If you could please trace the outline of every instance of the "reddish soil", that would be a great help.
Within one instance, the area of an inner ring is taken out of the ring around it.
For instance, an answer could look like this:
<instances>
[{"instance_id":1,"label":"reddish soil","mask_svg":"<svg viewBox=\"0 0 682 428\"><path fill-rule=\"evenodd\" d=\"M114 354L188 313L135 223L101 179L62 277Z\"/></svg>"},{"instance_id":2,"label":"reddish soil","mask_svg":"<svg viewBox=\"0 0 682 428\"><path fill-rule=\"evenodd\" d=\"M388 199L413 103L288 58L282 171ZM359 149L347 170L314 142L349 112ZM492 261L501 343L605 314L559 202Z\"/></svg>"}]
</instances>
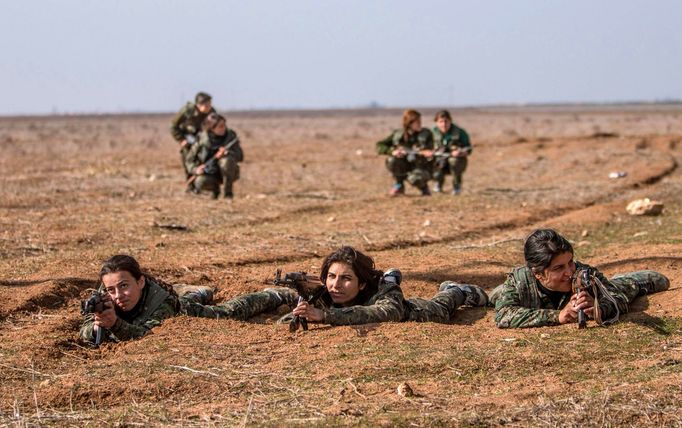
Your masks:
<instances>
[{"instance_id":1,"label":"reddish soil","mask_svg":"<svg viewBox=\"0 0 682 428\"><path fill-rule=\"evenodd\" d=\"M682 154L682 108L673 106L625 106L616 108L527 108L454 111L455 121L470 131L474 147L461 196L419 197L413 188L401 199L386 196L391 181L380 156L374 155L374 144L400 122L400 112L388 110L228 114L228 124L240 134L246 157L233 203L185 194L176 147L167 132L170 115L147 115L0 119L1 169L0 214L0 423L73 425L118 424L224 425L343 424L382 425L681 425L682 281L682 175L677 165ZM169 281L215 286L217 302L261 288L277 267L316 273L323 255L342 244L354 245L372 254L380 268L400 267L406 296L430 297L443 279L474 283L492 290L513 266L522 264L522 238L539 226L555 227L575 242L578 259L600 267L608 275L647 268L661 271L672 280L671 290L637 300L618 325L578 331L572 326L519 330L497 330L492 309L463 309L452 325L404 323L348 327L319 326L293 335L268 316L245 322L179 317L168 321L141 340L89 349L78 341L79 302L95 284L100 262L118 252L132 253L150 272ZM630 217L623 207L640 196L664 201L664 214L656 217ZM395 392L400 383L408 382L417 395L404 398ZM155 222L187 225L187 232L156 228ZM627 171L626 178L608 179L611 171Z\"/></svg>"}]
</instances>

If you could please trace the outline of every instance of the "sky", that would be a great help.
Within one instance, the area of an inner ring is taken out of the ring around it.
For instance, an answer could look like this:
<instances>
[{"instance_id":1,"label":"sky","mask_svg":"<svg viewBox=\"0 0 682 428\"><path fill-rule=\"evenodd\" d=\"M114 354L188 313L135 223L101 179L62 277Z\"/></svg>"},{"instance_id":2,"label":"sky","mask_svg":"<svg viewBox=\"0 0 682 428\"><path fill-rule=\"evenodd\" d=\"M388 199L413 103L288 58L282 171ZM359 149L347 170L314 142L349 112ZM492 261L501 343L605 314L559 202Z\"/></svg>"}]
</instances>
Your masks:
<instances>
[{"instance_id":1,"label":"sky","mask_svg":"<svg viewBox=\"0 0 682 428\"><path fill-rule=\"evenodd\" d=\"M193 0L0 0L3 24L0 28L0 115L70 113L175 112L198 91L210 92L219 110L306 108L355 108L376 103L386 107L467 106L499 104L647 101L682 99L682 2L675 0L640 1L630 0L481 0L472 1L336 0Z\"/></svg>"}]
</instances>

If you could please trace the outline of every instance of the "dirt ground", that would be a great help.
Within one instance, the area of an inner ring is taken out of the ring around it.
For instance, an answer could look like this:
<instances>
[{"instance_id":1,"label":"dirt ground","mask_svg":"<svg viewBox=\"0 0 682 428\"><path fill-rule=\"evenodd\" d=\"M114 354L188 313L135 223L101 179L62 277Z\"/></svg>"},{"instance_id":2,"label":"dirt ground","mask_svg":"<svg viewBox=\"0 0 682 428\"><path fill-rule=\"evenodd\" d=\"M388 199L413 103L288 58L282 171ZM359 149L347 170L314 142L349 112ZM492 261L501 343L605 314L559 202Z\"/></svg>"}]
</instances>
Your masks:
<instances>
[{"instance_id":1,"label":"dirt ground","mask_svg":"<svg viewBox=\"0 0 682 428\"><path fill-rule=\"evenodd\" d=\"M228 124L240 134L246 157L233 203L185 193L177 148L167 131L171 115L0 118L0 378L0 426L65 425L236 425L527 426L682 425L682 172L682 106L643 106L468 109L454 111L455 121L470 132L474 146L461 196L443 194L423 199L414 188L403 198L388 198L391 179L373 145L401 122L398 110L255 112L228 113ZM601 268L607 275L646 268L660 271L671 278L671 290L636 300L618 325L578 331L574 326L513 330L497 329L493 309L462 309L452 325L405 323L344 327L313 326L310 331L293 334L267 316L246 322L179 317L167 321L144 339L92 349L78 341L79 302L95 285L101 261L118 252L134 255L149 272L168 281L215 286L217 302L261 288L277 267L318 273L322 256L342 244L354 245L373 255L379 268L400 267L406 296L430 297L444 279L478 284L491 291L512 267L523 263L522 240L534 227L554 226L573 241L578 259ZM633 218L624 211L628 201L646 196L666 203L662 216ZM406 381L415 394L405 398L395 391ZM188 227L185 231L159 228L174 223ZM625 178L609 179L612 171L627 171ZM427 126L434 111L424 110Z\"/></svg>"}]
</instances>

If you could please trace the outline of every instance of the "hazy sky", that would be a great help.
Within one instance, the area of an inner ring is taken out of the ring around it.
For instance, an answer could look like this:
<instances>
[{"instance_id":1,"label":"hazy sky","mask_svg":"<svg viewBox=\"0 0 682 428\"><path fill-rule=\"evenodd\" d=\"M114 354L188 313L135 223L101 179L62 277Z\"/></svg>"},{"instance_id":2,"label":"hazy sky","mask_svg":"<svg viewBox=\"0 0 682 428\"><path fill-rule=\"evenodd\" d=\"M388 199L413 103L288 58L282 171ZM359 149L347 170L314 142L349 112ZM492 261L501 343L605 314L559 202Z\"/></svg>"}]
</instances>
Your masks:
<instances>
[{"instance_id":1,"label":"hazy sky","mask_svg":"<svg viewBox=\"0 0 682 428\"><path fill-rule=\"evenodd\" d=\"M369 0L157 1L147 0L0 0L1 25L0 114L75 112L174 111L201 89L211 93L219 109L356 107L375 102L388 106L457 106L506 103L682 99L682 2L677 0L638 1L622 0L377 1Z\"/></svg>"}]
</instances>

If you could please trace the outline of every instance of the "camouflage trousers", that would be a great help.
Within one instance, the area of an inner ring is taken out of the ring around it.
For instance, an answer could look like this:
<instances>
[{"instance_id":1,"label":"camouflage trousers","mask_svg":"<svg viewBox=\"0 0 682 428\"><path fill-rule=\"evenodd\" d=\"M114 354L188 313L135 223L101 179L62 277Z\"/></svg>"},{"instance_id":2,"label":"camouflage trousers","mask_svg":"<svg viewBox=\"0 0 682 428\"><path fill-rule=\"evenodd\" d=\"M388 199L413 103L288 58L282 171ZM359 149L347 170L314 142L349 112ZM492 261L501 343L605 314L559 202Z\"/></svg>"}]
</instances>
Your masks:
<instances>
[{"instance_id":1,"label":"camouflage trousers","mask_svg":"<svg viewBox=\"0 0 682 428\"><path fill-rule=\"evenodd\" d=\"M660 289L661 284L669 282L665 276L657 272L649 270L645 270L616 275L609 280L617 289L621 293L627 298L628 304L632 303L636 297L642 295L641 290L655 290ZM504 284L496 287L489 295L489 305L495 308L495 304L501 293Z\"/></svg>"},{"instance_id":2,"label":"camouflage trousers","mask_svg":"<svg viewBox=\"0 0 682 428\"><path fill-rule=\"evenodd\" d=\"M187 181L191 175L187 169L186 164L186 160L190 150L191 145L185 145L185 147L181 148L180 151L180 157L182 166L185 173L185 178Z\"/></svg>"},{"instance_id":3,"label":"camouflage trousers","mask_svg":"<svg viewBox=\"0 0 682 428\"><path fill-rule=\"evenodd\" d=\"M213 319L225 318L244 321L254 316L262 313L275 311L280 306L284 304L291 306L295 305L297 301L298 295L295 291L287 288L279 287L281 288L269 288L259 292L250 293L231 299L226 302L216 305L203 305L198 303L190 298L180 297L181 314L196 317L215 318Z\"/></svg>"},{"instance_id":4,"label":"camouflage trousers","mask_svg":"<svg viewBox=\"0 0 682 428\"><path fill-rule=\"evenodd\" d=\"M391 173L397 183L402 183L407 179L409 183L418 188L421 189L427 186L431 169L428 163L419 159L413 162L408 161L405 157L397 158L399 157L389 156L386 160L386 167Z\"/></svg>"},{"instance_id":5,"label":"camouflage trousers","mask_svg":"<svg viewBox=\"0 0 682 428\"><path fill-rule=\"evenodd\" d=\"M438 293L430 300L419 298L408 299L405 301L406 313L405 321L425 322L448 323L454 318L457 308L463 304L465 300L464 294L459 289L450 289Z\"/></svg>"},{"instance_id":6,"label":"camouflage trousers","mask_svg":"<svg viewBox=\"0 0 682 428\"><path fill-rule=\"evenodd\" d=\"M445 180L445 175L449 174L453 174L453 188L461 188L462 182L462 176L467 167L468 161L467 157L451 157L438 161L433 174L433 178L441 187Z\"/></svg>"},{"instance_id":7,"label":"camouflage trousers","mask_svg":"<svg viewBox=\"0 0 682 428\"><path fill-rule=\"evenodd\" d=\"M220 185L223 184L223 195L228 196L233 196L233 183L239 179L240 173L240 169L238 164L231 156L227 156L218 160L218 172L214 174L205 174L198 176L195 182L195 187L200 190L209 190L216 196L220 194Z\"/></svg>"}]
</instances>

